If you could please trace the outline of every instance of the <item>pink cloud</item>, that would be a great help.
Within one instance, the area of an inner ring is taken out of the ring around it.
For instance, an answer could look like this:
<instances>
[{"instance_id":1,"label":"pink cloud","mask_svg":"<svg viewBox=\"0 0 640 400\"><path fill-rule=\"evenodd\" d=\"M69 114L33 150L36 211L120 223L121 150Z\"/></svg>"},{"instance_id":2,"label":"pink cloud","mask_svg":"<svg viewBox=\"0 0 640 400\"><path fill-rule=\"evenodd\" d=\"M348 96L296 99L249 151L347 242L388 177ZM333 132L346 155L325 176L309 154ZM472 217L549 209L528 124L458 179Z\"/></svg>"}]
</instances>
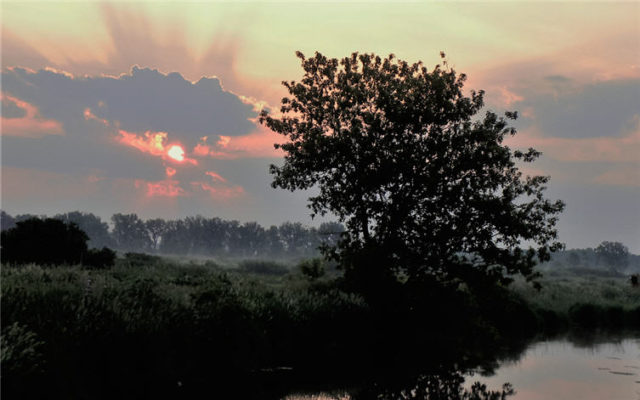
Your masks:
<instances>
[{"instance_id":1,"label":"pink cloud","mask_svg":"<svg viewBox=\"0 0 640 400\"><path fill-rule=\"evenodd\" d=\"M90 121L88 120L93 120L97 121L103 125L107 127L110 127L110 123L105 119L98 117L94 114L92 112L90 108L85 108L83 115L84 115L85 120Z\"/></svg>"},{"instance_id":2,"label":"pink cloud","mask_svg":"<svg viewBox=\"0 0 640 400\"><path fill-rule=\"evenodd\" d=\"M245 195L244 189L240 186L213 186L209 184L204 182L191 182L191 185L204 191L209 193L212 198L218 200L225 200L240 197Z\"/></svg>"},{"instance_id":3,"label":"pink cloud","mask_svg":"<svg viewBox=\"0 0 640 400\"><path fill-rule=\"evenodd\" d=\"M193 150L193 154L203 157L206 156L214 158L223 159L253 158L272 157L282 157L282 151L274 148L274 143L283 141L281 136L263 127L259 127L255 132L246 135L233 137L220 135L218 140L215 145L210 145L206 143L207 137L202 137L202 142L197 144Z\"/></svg>"},{"instance_id":4,"label":"pink cloud","mask_svg":"<svg viewBox=\"0 0 640 400\"><path fill-rule=\"evenodd\" d=\"M205 174L211 177L214 182L218 182L225 183L227 182L227 180L215 172L211 171L206 171Z\"/></svg>"},{"instance_id":5,"label":"pink cloud","mask_svg":"<svg viewBox=\"0 0 640 400\"><path fill-rule=\"evenodd\" d=\"M217 145L223 148L226 148L229 143L231 140L232 139L228 136L219 135L219 141L218 139Z\"/></svg>"},{"instance_id":6,"label":"pink cloud","mask_svg":"<svg viewBox=\"0 0 640 400\"><path fill-rule=\"evenodd\" d=\"M184 148L180 144L174 143L166 143L168 139L168 132L156 132L148 131L141 135L123 130L119 128L118 133L117 141L122 144L136 149L145 153L160 157L164 160L179 163L188 163L194 165L198 164L197 160L185 156Z\"/></svg>"},{"instance_id":7,"label":"pink cloud","mask_svg":"<svg viewBox=\"0 0 640 400\"><path fill-rule=\"evenodd\" d=\"M3 116L1 119L2 135L30 138L39 138L50 135L64 135L62 124L56 120L43 118L36 107L29 103L7 94L3 92L0 96L3 101L7 100L13 103L19 108L25 111L25 115L19 118L7 118Z\"/></svg>"},{"instance_id":8,"label":"pink cloud","mask_svg":"<svg viewBox=\"0 0 640 400\"><path fill-rule=\"evenodd\" d=\"M188 194L184 189L179 186L179 182L175 180L167 180L152 182L141 180L136 180L135 183L136 188L146 188L146 196L151 197L172 197L187 196Z\"/></svg>"},{"instance_id":9,"label":"pink cloud","mask_svg":"<svg viewBox=\"0 0 640 400\"><path fill-rule=\"evenodd\" d=\"M547 156L559 161L580 162L629 162L640 163L640 125L636 131L620 137L569 138L549 137L543 136L536 128L521 132L505 141L508 145L516 147L533 147L543 152Z\"/></svg>"},{"instance_id":10,"label":"pink cloud","mask_svg":"<svg viewBox=\"0 0 640 400\"><path fill-rule=\"evenodd\" d=\"M505 107L509 107L513 104L521 101L525 98L517 94L503 86L499 88L499 92L501 96L502 103Z\"/></svg>"},{"instance_id":11,"label":"pink cloud","mask_svg":"<svg viewBox=\"0 0 640 400\"><path fill-rule=\"evenodd\" d=\"M207 145L202 143L198 143L194 148L193 151L194 155L199 156L208 156L211 151L211 147Z\"/></svg>"},{"instance_id":12,"label":"pink cloud","mask_svg":"<svg viewBox=\"0 0 640 400\"><path fill-rule=\"evenodd\" d=\"M617 185L635 187L640 187L640 165L637 166L607 171L594 177L592 182L607 185Z\"/></svg>"}]
</instances>

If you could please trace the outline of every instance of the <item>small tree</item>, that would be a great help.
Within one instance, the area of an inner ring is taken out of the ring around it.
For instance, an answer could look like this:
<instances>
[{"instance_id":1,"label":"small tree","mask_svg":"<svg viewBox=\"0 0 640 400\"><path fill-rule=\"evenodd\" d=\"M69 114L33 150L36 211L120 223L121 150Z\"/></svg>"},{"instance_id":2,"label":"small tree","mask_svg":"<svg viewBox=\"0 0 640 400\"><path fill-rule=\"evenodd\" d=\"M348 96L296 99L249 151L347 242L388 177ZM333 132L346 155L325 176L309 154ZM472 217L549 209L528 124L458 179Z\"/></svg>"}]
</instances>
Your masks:
<instances>
[{"instance_id":1,"label":"small tree","mask_svg":"<svg viewBox=\"0 0 640 400\"><path fill-rule=\"evenodd\" d=\"M629 254L629 250L624 244L617 242L603 241L595 250L599 262L604 264L613 271L617 272L628 264Z\"/></svg>"},{"instance_id":2,"label":"small tree","mask_svg":"<svg viewBox=\"0 0 640 400\"><path fill-rule=\"evenodd\" d=\"M298 51L304 73L300 82L283 82L291 96L283 98L279 116L263 110L260 122L289 139L286 143L274 146L285 152L284 165L269 167L274 179L271 186L291 190L317 188L320 193L309 198L312 215L332 213L347 227L337 246L325 254L339 260L347 275L370 286L385 281L416 283L435 280L441 283L488 279L492 281L508 281L508 274L521 274L530 279L537 276L532 269L537 261L548 261L551 252L563 247L557 242L556 217L564 208L562 201L549 201L542 196L549 176L523 176L515 162L533 162L541 153L531 148L526 151L512 150L502 143L505 138L516 133L507 120L517 118L517 112L507 112L504 119L491 112L478 116L483 104L483 92L471 91L470 96L463 95L464 74L459 75L445 63L430 71L420 63L410 64L391 55L384 59L372 54L353 54L340 60L327 58L319 53L308 59ZM521 248L524 241L531 244L526 250Z\"/></svg>"}]
</instances>

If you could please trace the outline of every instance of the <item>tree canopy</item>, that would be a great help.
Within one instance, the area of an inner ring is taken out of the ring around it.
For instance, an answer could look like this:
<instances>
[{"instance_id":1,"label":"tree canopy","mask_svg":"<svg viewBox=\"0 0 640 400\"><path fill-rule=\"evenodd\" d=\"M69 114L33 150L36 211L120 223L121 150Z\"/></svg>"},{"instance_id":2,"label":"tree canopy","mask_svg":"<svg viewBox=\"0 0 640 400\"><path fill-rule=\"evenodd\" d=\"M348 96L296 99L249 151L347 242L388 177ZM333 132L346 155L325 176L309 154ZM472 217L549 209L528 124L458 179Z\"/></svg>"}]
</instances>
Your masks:
<instances>
[{"instance_id":1,"label":"tree canopy","mask_svg":"<svg viewBox=\"0 0 640 400\"><path fill-rule=\"evenodd\" d=\"M18 222L14 228L1 232L2 262L9 263L30 263L59 265L64 264L76 264L81 262L83 256L87 251L87 244L88 236L73 223L65 223L57 219L44 219L33 218Z\"/></svg>"},{"instance_id":2,"label":"tree canopy","mask_svg":"<svg viewBox=\"0 0 640 400\"><path fill-rule=\"evenodd\" d=\"M462 92L466 77L444 63L428 70L421 62L410 64L391 55L384 59L374 54L353 54L340 60L317 53L309 59L298 51L304 73L300 81L282 82L291 96L283 98L279 112L262 111L260 122L288 139L287 143L274 145L285 152L282 166L271 165L272 187L294 190L316 188L318 193L308 199L312 215L335 214L347 227L336 247L326 252L328 256L339 260L348 273L362 279L376 276L407 282L434 280L444 282L488 278L493 281L508 281L508 275L521 274L530 279L536 276L533 269L536 262L548 260L551 252L563 247L557 240L556 221L565 204L544 198L548 176L524 176L517 163L531 163L542 154L531 148L524 151L511 149L502 142L517 132L508 122L517 118L517 112L507 112L502 118L492 111L479 115L484 105L484 91L471 91L468 96Z\"/></svg>"},{"instance_id":3,"label":"tree canopy","mask_svg":"<svg viewBox=\"0 0 640 400\"><path fill-rule=\"evenodd\" d=\"M629 250L625 245L619 242L604 241L596 247L595 252L601 262L605 264L614 271L617 271L627 265L629 258Z\"/></svg>"}]
</instances>

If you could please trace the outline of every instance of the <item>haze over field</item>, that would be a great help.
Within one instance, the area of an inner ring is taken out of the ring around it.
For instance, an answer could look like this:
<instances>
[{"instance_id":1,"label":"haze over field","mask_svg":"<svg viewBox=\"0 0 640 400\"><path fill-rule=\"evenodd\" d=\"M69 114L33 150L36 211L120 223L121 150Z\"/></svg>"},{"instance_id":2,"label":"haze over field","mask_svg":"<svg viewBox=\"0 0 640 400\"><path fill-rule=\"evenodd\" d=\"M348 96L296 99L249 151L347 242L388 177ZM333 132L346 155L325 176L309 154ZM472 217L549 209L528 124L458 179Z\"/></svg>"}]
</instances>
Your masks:
<instances>
[{"instance_id":1,"label":"haze over field","mask_svg":"<svg viewBox=\"0 0 640 400\"><path fill-rule=\"evenodd\" d=\"M540 3L536 2L488 3L285 3L105 3L2 2L2 209L14 215L19 213L54 214L78 209L100 214L105 221L113 214L135 212L144 218L176 218L198 214L276 225L288 220L311 223L304 193L270 189L269 163L279 163L283 155L272 146L282 138L257 123L258 111L265 106L275 111L285 93L281 80L298 80L302 73L295 50L311 55L315 50L332 57L343 57L354 51L392 54L409 61L422 60L429 69L439 62L439 51L444 51L453 68L468 75L467 89L487 90L487 107L496 111L515 110L520 112L511 146L541 150L545 155L527 172L552 175L548 197L562 199L568 204L559 222L560 238L569 247L594 247L603 240L621 241L637 254L640 248L640 3Z\"/></svg>"}]
</instances>

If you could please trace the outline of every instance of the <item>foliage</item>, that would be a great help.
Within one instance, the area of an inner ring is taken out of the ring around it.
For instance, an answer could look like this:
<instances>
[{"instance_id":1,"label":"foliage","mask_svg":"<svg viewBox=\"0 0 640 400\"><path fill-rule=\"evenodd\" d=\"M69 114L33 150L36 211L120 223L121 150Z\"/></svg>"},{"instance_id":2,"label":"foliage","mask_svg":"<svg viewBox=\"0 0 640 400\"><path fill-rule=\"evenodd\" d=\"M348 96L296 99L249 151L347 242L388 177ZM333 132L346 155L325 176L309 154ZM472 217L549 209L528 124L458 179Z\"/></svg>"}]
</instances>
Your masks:
<instances>
[{"instance_id":1,"label":"foliage","mask_svg":"<svg viewBox=\"0 0 640 400\"><path fill-rule=\"evenodd\" d=\"M309 260L305 260L299 264L299 268L302 274L306 277L311 280L316 280L320 278L325 275L325 271L322 260L318 258L314 258Z\"/></svg>"},{"instance_id":2,"label":"foliage","mask_svg":"<svg viewBox=\"0 0 640 400\"><path fill-rule=\"evenodd\" d=\"M429 71L421 63L409 64L391 55L384 59L372 54L353 54L340 60L327 58L319 53L308 59L298 52L305 74L300 81L283 82L291 96L283 99L279 115L273 116L266 110L261 113L260 121L274 131L288 137L288 143L274 146L285 151L284 165L269 168L274 177L272 186L290 190L318 188L320 193L308 199L313 214L333 214L346 224L347 229L331 257L339 259L347 272L371 291L378 292L377 284L392 279L411 284L434 278L442 282L477 279L479 272L491 281L508 281L504 274L521 274L530 279L537 276L533 269L536 262L548 260L550 253L560 248L555 223L565 204L546 200L543 195L549 178L543 176L523 177L515 162L532 162L541 154L535 150L513 151L502 142L516 132L507 122L518 114L509 112L502 118L491 112L479 117L484 93L472 91L468 98L462 90L466 77L445 65ZM526 250L519 248L522 240L533 244Z\"/></svg>"},{"instance_id":3,"label":"foliage","mask_svg":"<svg viewBox=\"0 0 640 400\"><path fill-rule=\"evenodd\" d=\"M4 211L0 211L0 228L2 231L10 229L14 227L15 225L15 219Z\"/></svg>"},{"instance_id":4,"label":"foliage","mask_svg":"<svg viewBox=\"0 0 640 400\"><path fill-rule=\"evenodd\" d=\"M284 275L289 272L289 268L282 264L273 261L257 260L245 260L239 263L239 270L243 272L250 273L258 274L275 275Z\"/></svg>"},{"instance_id":5,"label":"foliage","mask_svg":"<svg viewBox=\"0 0 640 400\"><path fill-rule=\"evenodd\" d=\"M149 251L151 247L151 239L147 233L144 222L135 214L123 214L117 213L112 216L113 230L112 235L118 249L129 251L136 251L140 252Z\"/></svg>"},{"instance_id":6,"label":"foliage","mask_svg":"<svg viewBox=\"0 0 640 400\"><path fill-rule=\"evenodd\" d=\"M51 264L55 265L80 263L87 250L87 235L72 223L67 224L59 220L53 219L43 219L34 218L18 222L15 227L1 233L2 255L2 261L6 263L36 263L44 265Z\"/></svg>"},{"instance_id":7,"label":"foliage","mask_svg":"<svg viewBox=\"0 0 640 400\"><path fill-rule=\"evenodd\" d=\"M0 340L1 345L0 358L2 369L2 376L5 383L9 380L17 379L42 372L44 365L44 358L41 352L41 349L44 343L38 339L36 334L17 322L14 322L9 325L3 324L2 333Z\"/></svg>"},{"instance_id":8,"label":"foliage","mask_svg":"<svg viewBox=\"0 0 640 400\"><path fill-rule=\"evenodd\" d=\"M628 264L629 254L629 250L624 244L617 242L604 241L594 250L600 260L611 267L610 268L616 271Z\"/></svg>"},{"instance_id":9,"label":"foliage","mask_svg":"<svg viewBox=\"0 0 640 400\"><path fill-rule=\"evenodd\" d=\"M318 228L305 226L300 223L285 222L279 225L266 228L255 222L241 223L237 221L198 216L175 220L166 220L159 218L143 220L135 214L114 214L111 219L114 224L112 232L108 231L108 226L97 215L75 211L57 215L53 218L77 224L89 237L88 247L98 248L106 246L124 252L147 252L161 254L199 256L283 258L294 259L318 255L318 248L323 245L332 246L336 244L345 227L335 222L324 222ZM14 217L2 211L2 229L6 230L20 221L31 218L47 218L27 214Z\"/></svg>"},{"instance_id":10,"label":"foliage","mask_svg":"<svg viewBox=\"0 0 640 400\"><path fill-rule=\"evenodd\" d=\"M66 223L75 223L80 229L86 233L89 238L88 246L91 248L112 247L114 246L114 242L110 235L108 225L97 216L91 213L75 211L62 214L58 214L53 217L54 219L58 219Z\"/></svg>"},{"instance_id":11,"label":"foliage","mask_svg":"<svg viewBox=\"0 0 640 400\"><path fill-rule=\"evenodd\" d=\"M115 264L116 254L114 251L104 246L101 250L95 249L89 249L84 256L82 263L85 267L98 269L111 267Z\"/></svg>"}]
</instances>

